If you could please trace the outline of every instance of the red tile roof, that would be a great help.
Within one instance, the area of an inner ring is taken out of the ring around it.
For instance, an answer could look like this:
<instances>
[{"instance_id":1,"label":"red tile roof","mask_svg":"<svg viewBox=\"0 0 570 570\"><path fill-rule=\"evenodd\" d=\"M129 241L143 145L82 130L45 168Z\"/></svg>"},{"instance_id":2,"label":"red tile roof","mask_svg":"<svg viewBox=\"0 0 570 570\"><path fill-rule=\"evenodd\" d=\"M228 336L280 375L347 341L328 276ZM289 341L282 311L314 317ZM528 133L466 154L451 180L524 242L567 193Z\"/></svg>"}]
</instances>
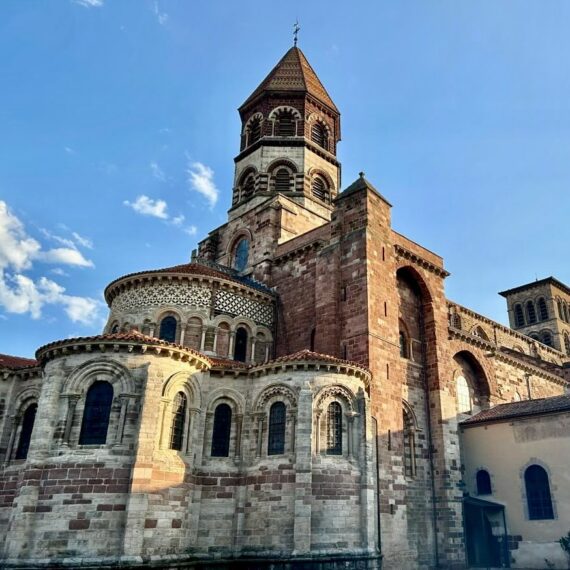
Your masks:
<instances>
[{"instance_id":1,"label":"red tile roof","mask_svg":"<svg viewBox=\"0 0 570 570\"><path fill-rule=\"evenodd\" d=\"M246 106L253 101L264 92L269 91L275 91L306 92L312 95L319 100L338 113L337 108L305 56L301 50L296 47L292 47L287 52L261 83L247 99L242 105L240 109Z\"/></svg>"},{"instance_id":2,"label":"red tile roof","mask_svg":"<svg viewBox=\"0 0 570 570\"><path fill-rule=\"evenodd\" d=\"M58 347L76 343L100 343L117 341L118 342L134 342L142 344L148 344L158 346L170 347L187 351L194 354L209 363L212 361L209 358L197 350L181 345L145 335L138 331L132 330L126 333L118 333L98 335L89 337L78 337L69 339L59 340L40 347L36 352L36 357L45 352Z\"/></svg>"},{"instance_id":3,"label":"red tile roof","mask_svg":"<svg viewBox=\"0 0 570 570\"><path fill-rule=\"evenodd\" d=\"M501 404L480 412L474 416L462 422L462 425L468 425L512 419L521 417L545 414L566 411L570 411L570 393L565 395Z\"/></svg>"},{"instance_id":4,"label":"red tile roof","mask_svg":"<svg viewBox=\"0 0 570 570\"><path fill-rule=\"evenodd\" d=\"M265 293L272 294L272 291L265 285L250 278L232 274L232 270L228 268L227 272L213 268L201 263L192 262L169 267L131 273L120 277L111 282L105 289L104 296L108 303L110 302L109 296L114 286L121 281L145 275L152 275L165 273L195 275L207 276L236 282L251 288L261 290Z\"/></svg>"},{"instance_id":5,"label":"red tile roof","mask_svg":"<svg viewBox=\"0 0 570 570\"><path fill-rule=\"evenodd\" d=\"M0 368L4 368L17 369L33 367L38 365L37 361L33 359L19 357L15 356L0 354Z\"/></svg>"}]
</instances>

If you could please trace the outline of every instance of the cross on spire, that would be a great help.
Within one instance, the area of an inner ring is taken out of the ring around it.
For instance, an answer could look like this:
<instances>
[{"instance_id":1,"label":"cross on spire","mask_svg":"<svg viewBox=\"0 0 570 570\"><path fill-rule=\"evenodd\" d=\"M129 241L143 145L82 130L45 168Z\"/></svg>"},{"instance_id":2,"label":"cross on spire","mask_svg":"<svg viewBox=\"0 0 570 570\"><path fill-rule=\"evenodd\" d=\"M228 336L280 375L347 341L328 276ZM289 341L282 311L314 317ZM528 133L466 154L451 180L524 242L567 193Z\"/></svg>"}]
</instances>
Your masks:
<instances>
[{"instance_id":1,"label":"cross on spire","mask_svg":"<svg viewBox=\"0 0 570 570\"><path fill-rule=\"evenodd\" d=\"M294 42L294 46L297 46L298 36L298 32L299 32L301 28L300 28L298 20L297 20L294 25L293 28L293 34Z\"/></svg>"}]
</instances>

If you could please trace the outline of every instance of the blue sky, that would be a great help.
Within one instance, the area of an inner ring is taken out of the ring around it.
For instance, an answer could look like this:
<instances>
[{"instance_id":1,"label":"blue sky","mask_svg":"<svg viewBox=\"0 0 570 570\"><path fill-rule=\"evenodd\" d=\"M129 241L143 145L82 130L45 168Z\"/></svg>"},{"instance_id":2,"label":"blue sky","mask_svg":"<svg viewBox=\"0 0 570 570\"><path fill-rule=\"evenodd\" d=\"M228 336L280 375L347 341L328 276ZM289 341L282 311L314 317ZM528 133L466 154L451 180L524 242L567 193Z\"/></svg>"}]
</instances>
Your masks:
<instances>
[{"instance_id":1,"label":"blue sky","mask_svg":"<svg viewBox=\"0 0 570 570\"><path fill-rule=\"evenodd\" d=\"M570 3L566 1L361 1L353 3L315 0L310 2L146 0L3 0L0 5L0 272L0 352L31 357L38 346L55 339L99 333L107 313L101 296L105 285L122 274L186 262L199 239L226 220L239 141L239 119L236 109L291 45L291 25L300 18L300 45L341 111L343 141L338 145L345 187L364 169L367 177L393 204L393 228L443 256L451 274L446 283L448 297L499 321L506 322L506 306L497 291L552 274L569 283L570 145Z\"/></svg>"}]
</instances>

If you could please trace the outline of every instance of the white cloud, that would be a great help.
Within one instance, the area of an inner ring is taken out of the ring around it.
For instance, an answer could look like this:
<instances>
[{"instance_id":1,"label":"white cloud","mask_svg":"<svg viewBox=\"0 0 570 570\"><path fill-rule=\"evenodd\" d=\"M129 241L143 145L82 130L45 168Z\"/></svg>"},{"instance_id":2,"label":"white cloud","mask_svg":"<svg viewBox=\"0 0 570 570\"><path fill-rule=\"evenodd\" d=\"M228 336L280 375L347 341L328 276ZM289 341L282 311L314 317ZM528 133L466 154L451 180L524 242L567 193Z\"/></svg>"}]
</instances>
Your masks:
<instances>
[{"instance_id":1,"label":"white cloud","mask_svg":"<svg viewBox=\"0 0 570 570\"><path fill-rule=\"evenodd\" d=\"M197 232L197 227L192 225L187 227L184 226L185 216L181 214L171 217L168 212L168 204L163 200L159 199L155 200L145 195L139 195L134 202L126 200L122 203L131 208L138 213L149 216L158 218L169 224L178 228L190 235L195 235Z\"/></svg>"},{"instance_id":2,"label":"white cloud","mask_svg":"<svg viewBox=\"0 0 570 570\"><path fill-rule=\"evenodd\" d=\"M92 261L85 258L81 252L74 248L64 247L49 250L45 252L39 252L36 259L49 263L60 263L68 265L72 265L82 267L95 267Z\"/></svg>"},{"instance_id":3,"label":"white cloud","mask_svg":"<svg viewBox=\"0 0 570 570\"><path fill-rule=\"evenodd\" d=\"M67 295L64 288L46 277L41 277L37 283L28 277L20 274L10 276L0 272L0 303L7 312L19 314L29 313L34 320L41 317L43 307L47 304L62 306L65 312L72 322L77 322L85 324L90 324L98 318L98 312L103 303L91 298Z\"/></svg>"},{"instance_id":4,"label":"white cloud","mask_svg":"<svg viewBox=\"0 0 570 570\"><path fill-rule=\"evenodd\" d=\"M166 177L164 172L160 167L157 162L153 161L151 161L150 166L149 164L153 177L162 182L166 181Z\"/></svg>"},{"instance_id":5,"label":"white cloud","mask_svg":"<svg viewBox=\"0 0 570 570\"><path fill-rule=\"evenodd\" d=\"M0 200L0 270L9 266L13 267L17 272L31 267L33 259L37 256L41 249L40 243L27 235L23 225L17 217L10 212L6 203Z\"/></svg>"},{"instance_id":6,"label":"white cloud","mask_svg":"<svg viewBox=\"0 0 570 570\"><path fill-rule=\"evenodd\" d=\"M76 154L76 152L73 148L66 146L64 148L65 152L72 155Z\"/></svg>"},{"instance_id":7,"label":"white cloud","mask_svg":"<svg viewBox=\"0 0 570 570\"><path fill-rule=\"evenodd\" d=\"M86 8L101 7L103 6L103 0L73 0L74 2L75 3Z\"/></svg>"},{"instance_id":8,"label":"white cloud","mask_svg":"<svg viewBox=\"0 0 570 570\"><path fill-rule=\"evenodd\" d=\"M76 232L72 232L72 235L76 243L77 244L88 249L93 249L93 244L92 240L83 236L82 236Z\"/></svg>"},{"instance_id":9,"label":"white cloud","mask_svg":"<svg viewBox=\"0 0 570 570\"><path fill-rule=\"evenodd\" d=\"M86 323L96 316L101 303L92 298L67 295L64 288L55 282L42 276L36 281L21 272L32 269L34 260L83 267L92 267L93 263L85 258L75 247L62 247L44 251L38 241L28 236L22 223L9 209L6 203L0 200L0 305L8 313L24 314L29 313L32 318L36 319L41 317L43 307L47 304L62 306L71 321ZM46 229L44 235L52 236ZM67 238L60 238L63 242Z\"/></svg>"},{"instance_id":10,"label":"white cloud","mask_svg":"<svg viewBox=\"0 0 570 570\"><path fill-rule=\"evenodd\" d=\"M158 1L154 1L154 12L160 25L165 25L167 22L169 18L168 14L164 12L160 12L159 8Z\"/></svg>"},{"instance_id":11,"label":"white cloud","mask_svg":"<svg viewBox=\"0 0 570 570\"><path fill-rule=\"evenodd\" d=\"M55 275L61 276L63 277L67 277L70 275L63 270L64 269L58 268L53 268L50 272Z\"/></svg>"},{"instance_id":12,"label":"white cloud","mask_svg":"<svg viewBox=\"0 0 570 570\"><path fill-rule=\"evenodd\" d=\"M139 195L134 202L124 201L123 204L131 208L137 213L154 217L166 220L170 217L167 212L167 203L163 200L159 199L155 200L145 195Z\"/></svg>"},{"instance_id":13,"label":"white cloud","mask_svg":"<svg viewBox=\"0 0 570 570\"><path fill-rule=\"evenodd\" d=\"M211 168L199 162L189 162L187 172L190 189L203 195L206 199L212 208L218 200L219 192L215 185L213 180L214 172Z\"/></svg>"}]
</instances>

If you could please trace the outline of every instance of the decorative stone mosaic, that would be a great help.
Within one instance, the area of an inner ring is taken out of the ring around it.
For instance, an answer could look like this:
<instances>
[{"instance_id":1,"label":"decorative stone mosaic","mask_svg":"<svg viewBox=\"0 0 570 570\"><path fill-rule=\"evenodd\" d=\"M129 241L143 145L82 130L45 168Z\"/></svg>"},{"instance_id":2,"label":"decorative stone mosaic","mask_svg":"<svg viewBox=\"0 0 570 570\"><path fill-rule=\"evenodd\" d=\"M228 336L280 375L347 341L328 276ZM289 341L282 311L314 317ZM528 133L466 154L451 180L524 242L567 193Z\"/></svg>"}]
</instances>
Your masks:
<instances>
[{"instance_id":1,"label":"decorative stone mosaic","mask_svg":"<svg viewBox=\"0 0 570 570\"><path fill-rule=\"evenodd\" d=\"M249 318L255 322L269 326L273 325L273 310L271 305L264 304L233 293L228 291L221 290L217 293L214 307L217 312L237 316L237 315Z\"/></svg>"},{"instance_id":2,"label":"decorative stone mosaic","mask_svg":"<svg viewBox=\"0 0 570 570\"><path fill-rule=\"evenodd\" d=\"M212 292L210 288L180 283L158 283L151 286L140 287L126 291L120 294L113 300L111 308L113 312L121 313L146 307L150 307L166 305L209 307L211 303Z\"/></svg>"}]
</instances>

